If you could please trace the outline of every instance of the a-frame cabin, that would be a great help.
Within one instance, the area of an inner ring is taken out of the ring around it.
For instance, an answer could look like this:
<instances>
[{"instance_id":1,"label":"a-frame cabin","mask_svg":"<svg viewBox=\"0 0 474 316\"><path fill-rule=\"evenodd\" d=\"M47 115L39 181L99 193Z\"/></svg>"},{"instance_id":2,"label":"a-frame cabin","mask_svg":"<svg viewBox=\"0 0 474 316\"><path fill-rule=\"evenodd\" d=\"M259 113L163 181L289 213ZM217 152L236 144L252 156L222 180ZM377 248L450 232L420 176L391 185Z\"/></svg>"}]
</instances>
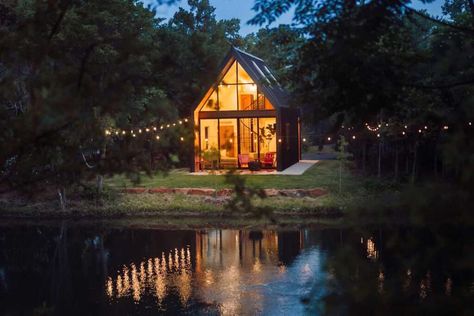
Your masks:
<instances>
[{"instance_id":1,"label":"a-frame cabin","mask_svg":"<svg viewBox=\"0 0 474 316\"><path fill-rule=\"evenodd\" d=\"M262 59L247 53L233 46L223 61L218 77L195 108L194 113L195 134L194 139L195 154L194 161L194 171L216 168L247 168L252 165L258 164L263 168L274 168L282 170L299 161L301 151L299 110L289 107L289 95L280 85L271 71Z\"/></svg>"}]
</instances>

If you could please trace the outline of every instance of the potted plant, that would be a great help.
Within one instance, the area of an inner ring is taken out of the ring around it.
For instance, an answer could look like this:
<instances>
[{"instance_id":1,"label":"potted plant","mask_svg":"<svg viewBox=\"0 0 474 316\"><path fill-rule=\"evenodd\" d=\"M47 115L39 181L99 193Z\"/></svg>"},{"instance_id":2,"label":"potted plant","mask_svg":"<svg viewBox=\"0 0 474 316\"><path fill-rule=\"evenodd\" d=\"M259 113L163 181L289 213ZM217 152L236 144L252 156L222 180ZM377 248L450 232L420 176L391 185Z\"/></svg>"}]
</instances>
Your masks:
<instances>
[{"instance_id":1,"label":"potted plant","mask_svg":"<svg viewBox=\"0 0 474 316\"><path fill-rule=\"evenodd\" d=\"M219 154L219 150L217 148L213 147L211 147L211 148L203 152L202 157L204 161L211 163L211 169L218 169Z\"/></svg>"}]
</instances>

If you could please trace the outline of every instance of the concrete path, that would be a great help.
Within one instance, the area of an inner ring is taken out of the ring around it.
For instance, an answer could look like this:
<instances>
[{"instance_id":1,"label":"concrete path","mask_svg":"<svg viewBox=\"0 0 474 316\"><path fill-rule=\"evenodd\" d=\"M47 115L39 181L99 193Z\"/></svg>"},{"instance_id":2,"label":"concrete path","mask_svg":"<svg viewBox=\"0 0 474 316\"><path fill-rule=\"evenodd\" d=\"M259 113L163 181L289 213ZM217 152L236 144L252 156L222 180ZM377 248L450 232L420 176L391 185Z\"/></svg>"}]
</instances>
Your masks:
<instances>
[{"instance_id":1,"label":"concrete path","mask_svg":"<svg viewBox=\"0 0 474 316\"><path fill-rule=\"evenodd\" d=\"M299 162L295 164L280 172L276 172L277 175L301 175L319 161L317 160L300 160Z\"/></svg>"},{"instance_id":2,"label":"concrete path","mask_svg":"<svg viewBox=\"0 0 474 316\"><path fill-rule=\"evenodd\" d=\"M251 171L247 169L239 170L238 169L237 174L242 175L297 175L301 175L311 167L319 161L317 160L300 160L299 162L293 165L282 171L279 171L267 169L263 169L259 171ZM216 170L218 171L210 172L204 171L198 172L190 173L188 174L198 176L205 175L211 175L213 174L218 175L222 175L226 174L229 170Z\"/></svg>"}]
</instances>

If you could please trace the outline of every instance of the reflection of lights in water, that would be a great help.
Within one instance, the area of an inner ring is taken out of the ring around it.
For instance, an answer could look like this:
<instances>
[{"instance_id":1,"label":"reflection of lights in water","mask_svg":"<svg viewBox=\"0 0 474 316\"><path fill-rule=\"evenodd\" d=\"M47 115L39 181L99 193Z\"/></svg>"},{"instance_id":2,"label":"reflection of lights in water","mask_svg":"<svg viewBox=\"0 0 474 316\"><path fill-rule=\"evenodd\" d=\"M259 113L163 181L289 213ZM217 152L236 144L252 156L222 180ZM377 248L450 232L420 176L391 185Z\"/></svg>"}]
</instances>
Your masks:
<instances>
[{"instance_id":1,"label":"reflection of lights in water","mask_svg":"<svg viewBox=\"0 0 474 316\"><path fill-rule=\"evenodd\" d=\"M107 290L107 295L108 297L112 297L113 293L113 282L111 278L110 277L107 279L106 292Z\"/></svg>"},{"instance_id":2,"label":"reflection of lights in water","mask_svg":"<svg viewBox=\"0 0 474 316\"><path fill-rule=\"evenodd\" d=\"M166 295L167 291L167 287L176 287L182 303L186 304L190 297L192 292L191 281L191 254L188 247L171 251L167 259L164 251L160 257L150 258L141 262L136 266L134 262L127 266L123 267L122 271L119 270L114 282L114 277L108 277L106 281L105 288L106 295L110 298L118 298L131 296L135 302L139 302L147 290L157 298L157 303L160 304Z\"/></svg>"},{"instance_id":3,"label":"reflection of lights in water","mask_svg":"<svg viewBox=\"0 0 474 316\"><path fill-rule=\"evenodd\" d=\"M372 238L369 238L367 241L367 258L371 259L372 260L376 260L378 257L378 252L376 249L375 243Z\"/></svg>"},{"instance_id":4,"label":"reflection of lights in water","mask_svg":"<svg viewBox=\"0 0 474 316\"><path fill-rule=\"evenodd\" d=\"M385 278L384 274L382 270L379 271L378 280L378 289L379 293L383 293L384 289L384 282Z\"/></svg>"},{"instance_id":5,"label":"reflection of lights in water","mask_svg":"<svg viewBox=\"0 0 474 316\"><path fill-rule=\"evenodd\" d=\"M210 285L214 283L214 279L213 277L212 270L208 269L207 269L204 274L205 282L206 285Z\"/></svg>"},{"instance_id":6,"label":"reflection of lights in water","mask_svg":"<svg viewBox=\"0 0 474 316\"><path fill-rule=\"evenodd\" d=\"M452 292L452 279L448 277L445 284L445 294L449 296L450 296Z\"/></svg>"},{"instance_id":7,"label":"reflection of lights in water","mask_svg":"<svg viewBox=\"0 0 474 316\"><path fill-rule=\"evenodd\" d=\"M262 269L261 264L259 258L256 258L252 268L252 271L257 273L261 272L261 267Z\"/></svg>"},{"instance_id":8,"label":"reflection of lights in water","mask_svg":"<svg viewBox=\"0 0 474 316\"><path fill-rule=\"evenodd\" d=\"M427 272L425 278L420 281L420 289L419 294L421 299L425 299L428 295L428 294L431 289L431 277L430 272Z\"/></svg>"},{"instance_id":9,"label":"reflection of lights in water","mask_svg":"<svg viewBox=\"0 0 474 316\"><path fill-rule=\"evenodd\" d=\"M412 278L411 274L411 270L409 269L408 269L406 274L406 278L404 284L404 286L403 286L406 291L410 286Z\"/></svg>"}]
</instances>

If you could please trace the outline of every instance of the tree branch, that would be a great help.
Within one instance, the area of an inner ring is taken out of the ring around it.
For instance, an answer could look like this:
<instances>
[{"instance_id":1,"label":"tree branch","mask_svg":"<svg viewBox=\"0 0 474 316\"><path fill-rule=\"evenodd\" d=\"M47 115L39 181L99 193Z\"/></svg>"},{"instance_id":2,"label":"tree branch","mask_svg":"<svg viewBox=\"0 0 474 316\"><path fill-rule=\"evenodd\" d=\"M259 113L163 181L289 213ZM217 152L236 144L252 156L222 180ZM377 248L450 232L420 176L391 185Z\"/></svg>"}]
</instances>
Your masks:
<instances>
[{"instance_id":1,"label":"tree branch","mask_svg":"<svg viewBox=\"0 0 474 316\"><path fill-rule=\"evenodd\" d=\"M454 29L461 32L468 33L472 35L474 35L474 29L469 28L462 26L446 22L432 17L416 10L404 4L403 5L407 11L416 15L423 18L438 24Z\"/></svg>"}]
</instances>

